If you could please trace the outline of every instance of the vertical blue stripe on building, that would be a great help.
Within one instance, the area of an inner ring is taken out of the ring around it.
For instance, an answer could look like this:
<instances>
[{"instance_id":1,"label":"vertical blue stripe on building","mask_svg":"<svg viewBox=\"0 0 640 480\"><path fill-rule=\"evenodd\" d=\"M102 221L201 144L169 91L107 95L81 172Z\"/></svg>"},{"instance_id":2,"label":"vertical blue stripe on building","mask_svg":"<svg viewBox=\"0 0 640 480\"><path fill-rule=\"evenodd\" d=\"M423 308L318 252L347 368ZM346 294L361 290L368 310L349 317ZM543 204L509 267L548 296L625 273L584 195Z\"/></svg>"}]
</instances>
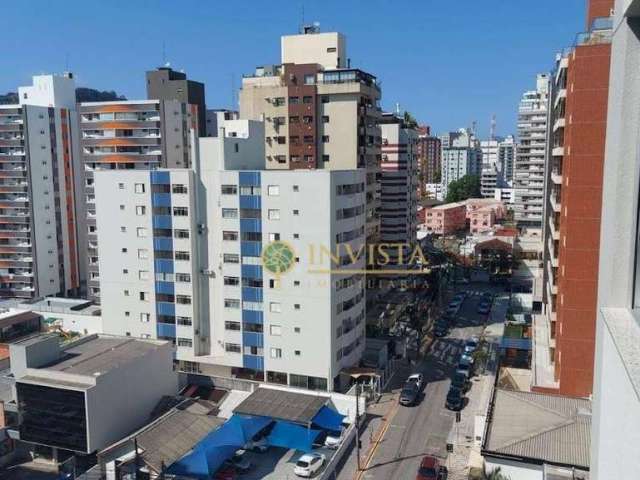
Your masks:
<instances>
[{"instance_id":1,"label":"vertical blue stripe on building","mask_svg":"<svg viewBox=\"0 0 640 480\"><path fill-rule=\"evenodd\" d=\"M151 187L151 198L153 233L154 263L156 279L155 286L156 296L161 296L161 300L170 300L164 295L174 297L175 293L175 285L173 281L164 281L164 274L174 274L173 241L171 232L169 236L164 232L156 232L156 229L172 230L172 215L154 215L155 209L159 207L171 209L171 194L167 191L167 187L154 187L158 185L170 185L170 172L162 171L150 171ZM164 301L156 301L156 312L158 316L162 316L170 323L157 323L157 336L175 338L176 334L175 319L175 303ZM166 252L171 252L169 259L165 258L167 256ZM161 255L156 256L156 252L165 252ZM164 236L156 236L158 233ZM159 275L160 281L156 280Z\"/></svg>"},{"instance_id":2,"label":"vertical blue stripe on building","mask_svg":"<svg viewBox=\"0 0 640 480\"><path fill-rule=\"evenodd\" d=\"M239 184L242 186L260 186L261 182L261 176L259 171L240 171L239 174Z\"/></svg>"},{"instance_id":3,"label":"vertical blue stripe on building","mask_svg":"<svg viewBox=\"0 0 640 480\"><path fill-rule=\"evenodd\" d=\"M264 316L263 311L251 310L242 310L242 317L243 323L259 324L263 324L264 320L263 318Z\"/></svg>"},{"instance_id":4,"label":"vertical blue stripe on building","mask_svg":"<svg viewBox=\"0 0 640 480\"><path fill-rule=\"evenodd\" d=\"M246 353L243 357L243 367L251 369L260 371L264 370L264 361L263 356L246 355Z\"/></svg>"},{"instance_id":5,"label":"vertical blue stripe on building","mask_svg":"<svg viewBox=\"0 0 640 480\"><path fill-rule=\"evenodd\" d=\"M172 324L158 323L157 324L157 336L160 337L166 337L175 338L176 336L176 326Z\"/></svg>"},{"instance_id":6,"label":"vertical blue stripe on building","mask_svg":"<svg viewBox=\"0 0 640 480\"><path fill-rule=\"evenodd\" d=\"M151 171L151 177L150 175L151 183L154 184L170 184L170 172L166 171Z\"/></svg>"}]
</instances>

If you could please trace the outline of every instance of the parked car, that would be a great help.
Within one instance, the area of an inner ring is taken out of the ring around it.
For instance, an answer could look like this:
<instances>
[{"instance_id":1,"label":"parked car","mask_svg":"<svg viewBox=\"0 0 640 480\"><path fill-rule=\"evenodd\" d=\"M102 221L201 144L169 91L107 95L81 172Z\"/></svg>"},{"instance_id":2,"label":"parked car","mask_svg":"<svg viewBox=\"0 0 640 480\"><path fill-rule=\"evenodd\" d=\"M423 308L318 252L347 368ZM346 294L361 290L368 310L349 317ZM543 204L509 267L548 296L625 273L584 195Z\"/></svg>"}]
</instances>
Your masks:
<instances>
[{"instance_id":1,"label":"parked car","mask_svg":"<svg viewBox=\"0 0 640 480\"><path fill-rule=\"evenodd\" d=\"M458 364L456 369L456 373L460 372L467 376L469 379L473 374L473 370L472 372L473 367L471 363L466 360L462 358L461 358Z\"/></svg>"},{"instance_id":2,"label":"parked car","mask_svg":"<svg viewBox=\"0 0 640 480\"><path fill-rule=\"evenodd\" d=\"M470 337L465 343L464 349L464 353L473 353L477 348L479 344L479 340L475 337Z\"/></svg>"},{"instance_id":3,"label":"parked car","mask_svg":"<svg viewBox=\"0 0 640 480\"><path fill-rule=\"evenodd\" d=\"M253 440L247 443L244 448L246 450L253 451L259 453L265 453L269 448L268 444L265 437Z\"/></svg>"},{"instance_id":4,"label":"parked car","mask_svg":"<svg viewBox=\"0 0 640 480\"><path fill-rule=\"evenodd\" d=\"M321 469L325 461L325 455L317 453L309 453L301 456L298 460L294 469L294 474L301 477L310 477L314 475L317 471Z\"/></svg>"},{"instance_id":5,"label":"parked car","mask_svg":"<svg viewBox=\"0 0 640 480\"><path fill-rule=\"evenodd\" d=\"M464 352L461 356L460 361L461 362L465 362L471 364L469 365L473 365L475 361L474 358L471 353Z\"/></svg>"},{"instance_id":6,"label":"parked car","mask_svg":"<svg viewBox=\"0 0 640 480\"><path fill-rule=\"evenodd\" d=\"M425 456L422 460L419 468L417 473L416 480L439 480L440 462L436 457L430 456Z\"/></svg>"},{"instance_id":7,"label":"parked car","mask_svg":"<svg viewBox=\"0 0 640 480\"><path fill-rule=\"evenodd\" d=\"M448 332L448 328L445 324L437 323L434 327L434 328L433 332L436 337L442 337L446 336Z\"/></svg>"},{"instance_id":8,"label":"parked car","mask_svg":"<svg viewBox=\"0 0 640 480\"><path fill-rule=\"evenodd\" d=\"M324 442L324 446L331 449L337 449L342 442L342 432L331 432L326 435Z\"/></svg>"},{"instance_id":9,"label":"parked car","mask_svg":"<svg viewBox=\"0 0 640 480\"><path fill-rule=\"evenodd\" d=\"M411 375L408 378L406 383L415 383L419 391L420 390L422 389L424 383L424 379L422 373L415 373Z\"/></svg>"},{"instance_id":10,"label":"parked car","mask_svg":"<svg viewBox=\"0 0 640 480\"><path fill-rule=\"evenodd\" d=\"M460 372L456 372L453 376L450 385L463 391L467 391L470 387L470 382L466 374Z\"/></svg>"},{"instance_id":11,"label":"parked car","mask_svg":"<svg viewBox=\"0 0 640 480\"><path fill-rule=\"evenodd\" d=\"M417 386L413 383L406 383L401 392L399 401L401 405L408 406L414 405L417 401L419 393Z\"/></svg>"},{"instance_id":12,"label":"parked car","mask_svg":"<svg viewBox=\"0 0 640 480\"><path fill-rule=\"evenodd\" d=\"M489 313L491 309L491 305L489 302L483 301L479 304L477 311L480 314L487 314Z\"/></svg>"},{"instance_id":13,"label":"parked car","mask_svg":"<svg viewBox=\"0 0 640 480\"><path fill-rule=\"evenodd\" d=\"M452 385L450 388L446 397L446 401L445 405L447 409L454 410L460 410L463 405L463 393L461 389L457 388Z\"/></svg>"},{"instance_id":14,"label":"parked car","mask_svg":"<svg viewBox=\"0 0 640 480\"><path fill-rule=\"evenodd\" d=\"M239 473L246 473L253 467L246 455L246 451L242 449L236 452L231 459L226 462L227 466L232 467Z\"/></svg>"}]
</instances>

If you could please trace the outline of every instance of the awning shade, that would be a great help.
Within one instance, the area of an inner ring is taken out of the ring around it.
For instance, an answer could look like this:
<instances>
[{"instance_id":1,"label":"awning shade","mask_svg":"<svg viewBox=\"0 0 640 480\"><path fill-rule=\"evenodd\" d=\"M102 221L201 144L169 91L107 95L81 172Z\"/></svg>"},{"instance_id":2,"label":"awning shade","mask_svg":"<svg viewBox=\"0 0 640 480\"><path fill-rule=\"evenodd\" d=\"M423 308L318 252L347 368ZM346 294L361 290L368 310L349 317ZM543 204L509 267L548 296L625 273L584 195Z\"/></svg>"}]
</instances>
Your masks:
<instances>
[{"instance_id":1,"label":"awning shade","mask_svg":"<svg viewBox=\"0 0 640 480\"><path fill-rule=\"evenodd\" d=\"M313 425L320 428L324 430L336 431L340 431L342 426L343 421L346 416L340 414L331 408L324 405L314 417L312 421Z\"/></svg>"},{"instance_id":2,"label":"awning shade","mask_svg":"<svg viewBox=\"0 0 640 480\"><path fill-rule=\"evenodd\" d=\"M204 439L194 446L193 450L168 468L168 473L176 475L182 475L205 479L210 478L222 465L224 461L232 457L236 450L241 449L257 433L265 427L272 421L270 418L233 415L230 419L217 429L208 434Z\"/></svg>"},{"instance_id":3,"label":"awning shade","mask_svg":"<svg viewBox=\"0 0 640 480\"><path fill-rule=\"evenodd\" d=\"M276 421L271 433L267 438L268 445L299 450L305 452L310 452L314 441L322 431L312 429L284 421Z\"/></svg>"}]
</instances>

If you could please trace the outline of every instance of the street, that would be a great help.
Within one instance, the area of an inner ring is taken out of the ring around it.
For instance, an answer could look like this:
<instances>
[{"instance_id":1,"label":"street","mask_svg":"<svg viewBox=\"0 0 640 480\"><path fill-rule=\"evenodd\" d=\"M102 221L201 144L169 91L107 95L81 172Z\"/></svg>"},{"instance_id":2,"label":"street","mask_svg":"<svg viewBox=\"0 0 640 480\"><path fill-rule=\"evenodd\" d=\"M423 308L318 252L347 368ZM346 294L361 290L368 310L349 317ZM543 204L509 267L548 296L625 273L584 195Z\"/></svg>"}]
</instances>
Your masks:
<instances>
[{"instance_id":1,"label":"street","mask_svg":"<svg viewBox=\"0 0 640 480\"><path fill-rule=\"evenodd\" d=\"M446 337L434 341L426 356L419 365L395 375L391 386L394 391L401 388L406 378L405 373L422 372L426 383L421 401L414 407L404 407L397 404L389 416L390 420L379 443L363 462L364 471L357 478L386 480L414 478L423 455L434 455L444 460L447 456L446 447L447 439L454 423L455 413L445 408L445 400L449 387L451 376L459 359L465 340L472 336L481 334L487 317L476 312L481 293L485 291L501 291L486 283L475 283L468 285L458 285L456 291L465 290L469 292L458 314L455 326ZM338 478L350 478L341 474Z\"/></svg>"}]
</instances>

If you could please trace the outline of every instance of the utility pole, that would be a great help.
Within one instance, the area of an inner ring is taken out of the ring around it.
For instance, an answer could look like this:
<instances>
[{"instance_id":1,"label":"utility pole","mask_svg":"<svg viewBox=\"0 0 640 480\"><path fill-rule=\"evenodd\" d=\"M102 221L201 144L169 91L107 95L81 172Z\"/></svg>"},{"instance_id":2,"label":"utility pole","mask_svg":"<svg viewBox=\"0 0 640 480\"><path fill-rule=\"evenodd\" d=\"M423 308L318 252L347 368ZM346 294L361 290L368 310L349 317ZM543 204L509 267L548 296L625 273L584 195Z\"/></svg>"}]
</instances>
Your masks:
<instances>
[{"instance_id":1,"label":"utility pole","mask_svg":"<svg viewBox=\"0 0 640 480\"><path fill-rule=\"evenodd\" d=\"M358 473L361 469L360 452L360 448L361 444L359 432L359 384L356 379L356 387L355 391L356 403L356 416L355 420L356 424L356 444L357 466Z\"/></svg>"}]
</instances>

